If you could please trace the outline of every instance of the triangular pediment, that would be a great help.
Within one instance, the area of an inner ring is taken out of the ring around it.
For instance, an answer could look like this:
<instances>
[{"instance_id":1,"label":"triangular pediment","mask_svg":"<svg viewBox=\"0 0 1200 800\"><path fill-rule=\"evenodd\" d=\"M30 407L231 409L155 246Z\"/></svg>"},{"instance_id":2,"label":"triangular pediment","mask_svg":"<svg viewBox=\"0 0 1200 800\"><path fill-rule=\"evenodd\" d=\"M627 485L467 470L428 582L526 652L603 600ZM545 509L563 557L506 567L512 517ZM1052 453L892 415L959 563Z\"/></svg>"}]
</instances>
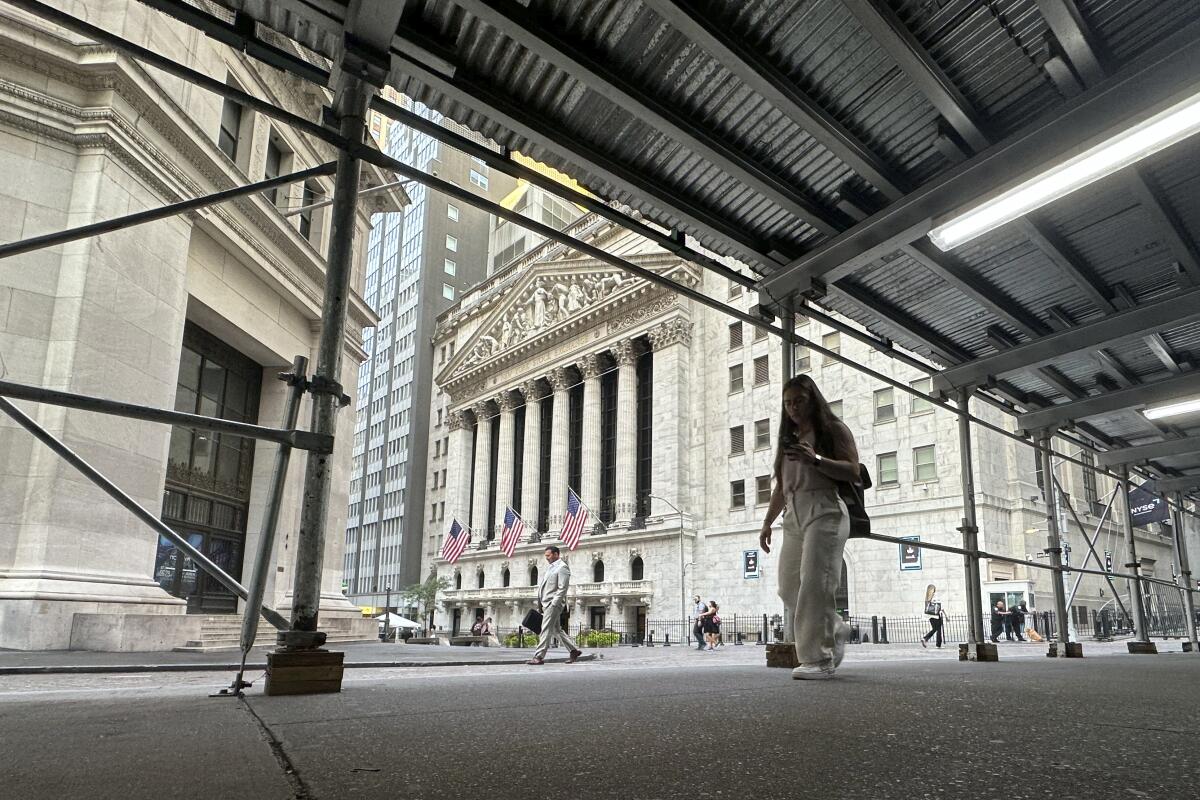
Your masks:
<instances>
[{"instance_id":1,"label":"triangular pediment","mask_svg":"<svg viewBox=\"0 0 1200 800\"><path fill-rule=\"evenodd\" d=\"M496 297L486 300L490 305L476 329L458 348L456 354L436 377L438 384L444 386L539 349L541 344L560 339L600 312L622 304L652 288L653 284L593 259L575 259L570 262L535 264L528 268ZM626 257L626 259L657 272L671 273L681 269L691 284L692 274L671 253Z\"/></svg>"}]
</instances>

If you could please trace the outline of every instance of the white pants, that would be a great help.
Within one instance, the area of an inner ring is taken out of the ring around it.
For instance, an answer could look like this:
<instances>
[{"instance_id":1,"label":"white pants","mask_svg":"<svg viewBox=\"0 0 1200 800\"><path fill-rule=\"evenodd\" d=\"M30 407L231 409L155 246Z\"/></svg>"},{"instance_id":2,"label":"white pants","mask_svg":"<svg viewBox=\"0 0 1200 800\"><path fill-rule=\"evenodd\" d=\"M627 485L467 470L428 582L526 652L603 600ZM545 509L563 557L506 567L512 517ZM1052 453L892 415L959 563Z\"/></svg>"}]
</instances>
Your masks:
<instances>
[{"instance_id":1,"label":"white pants","mask_svg":"<svg viewBox=\"0 0 1200 800\"><path fill-rule=\"evenodd\" d=\"M795 492L789 499L788 512L783 523L783 535L779 550L778 593L791 619L784 619L785 630L793 631L798 660L803 665L833 666L835 634L845 625L835 608L835 594L840 585L843 551L849 535L849 518L844 504L834 488Z\"/></svg>"},{"instance_id":2,"label":"white pants","mask_svg":"<svg viewBox=\"0 0 1200 800\"><path fill-rule=\"evenodd\" d=\"M542 628L537 646L533 654L533 658L544 658L556 639L571 652L578 650L576 644L561 628L560 622L561 606L557 605L552 605L544 611Z\"/></svg>"}]
</instances>

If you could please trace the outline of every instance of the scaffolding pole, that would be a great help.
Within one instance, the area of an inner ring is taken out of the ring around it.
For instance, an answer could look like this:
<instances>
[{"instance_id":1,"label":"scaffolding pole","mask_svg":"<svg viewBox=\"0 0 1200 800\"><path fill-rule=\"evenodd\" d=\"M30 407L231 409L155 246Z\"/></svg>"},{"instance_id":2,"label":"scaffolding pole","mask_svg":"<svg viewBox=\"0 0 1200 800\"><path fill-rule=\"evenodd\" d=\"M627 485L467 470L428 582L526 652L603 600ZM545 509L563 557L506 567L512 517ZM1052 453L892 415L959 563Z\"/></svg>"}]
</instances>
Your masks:
<instances>
[{"instance_id":1,"label":"scaffolding pole","mask_svg":"<svg viewBox=\"0 0 1200 800\"><path fill-rule=\"evenodd\" d=\"M1129 467L1123 464L1119 468L1120 479L1119 483L1123 496L1123 506L1125 513L1125 528L1127 539L1128 562L1124 565L1134 576L1130 581L1131 606L1134 626L1134 640L1127 643L1128 651L1132 653L1152 654L1158 652L1155 646L1149 639L1141 581L1141 563L1137 554L1135 529L1129 497L1130 488Z\"/></svg>"},{"instance_id":2,"label":"scaffolding pole","mask_svg":"<svg viewBox=\"0 0 1200 800\"><path fill-rule=\"evenodd\" d=\"M318 435L335 436L338 409L348 402L339 380L342 366L344 331L350 297L356 204L361 161L347 149L342 149L338 155L328 259L316 365L310 388L313 395L311 430ZM293 591L291 629L280 636L280 643L290 649L313 649L324 645L325 633L317 631L326 529L333 468L332 454L310 453L306 464ZM349 142L361 142L365 134L364 116L371 90L362 80L346 74L337 106L340 137Z\"/></svg>"},{"instance_id":3,"label":"scaffolding pole","mask_svg":"<svg viewBox=\"0 0 1200 800\"><path fill-rule=\"evenodd\" d=\"M1191 652L1195 654L1200 654L1200 643L1198 639L1191 570L1189 556L1184 535L1184 520L1182 512L1175 508L1173 512L1173 523L1174 533L1173 540L1183 586L1182 596L1184 603L1184 611L1187 620L1186 626ZM1183 507L1183 497L1182 492L1175 492L1178 507Z\"/></svg>"},{"instance_id":4,"label":"scaffolding pole","mask_svg":"<svg viewBox=\"0 0 1200 800\"><path fill-rule=\"evenodd\" d=\"M963 548L966 552L963 556L968 617L967 659L975 661L998 661L997 647L986 642L983 627L982 583L980 571L977 515L973 471L973 455L969 414L969 404L972 394L971 390L964 388L958 391L957 405L962 413L957 416L960 450L960 475L962 488L964 516L959 530L962 534Z\"/></svg>"},{"instance_id":5,"label":"scaffolding pole","mask_svg":"<svg viewBox=\"0 0 1200 800\"><path fill-rule=\"evenodd\" d=\"M1060 657L1082 656L1082 644L1070 642L1070 629L1066 597L1065 576L1062 558L1063 548L1057 509L1057 493L1053 478L1053 470L1051 452L1051 435L1047 431L1042 437L1042 448L1039 452L1040 461L1043 475L1047 477L1045 489L1047 530L1047 546L1044 551L1049 556L1052 566L1055 570L1052 580L1052 584L1057 622L1056 630L1058 642L1052 653Z\"/></svg>"}]
</instances>

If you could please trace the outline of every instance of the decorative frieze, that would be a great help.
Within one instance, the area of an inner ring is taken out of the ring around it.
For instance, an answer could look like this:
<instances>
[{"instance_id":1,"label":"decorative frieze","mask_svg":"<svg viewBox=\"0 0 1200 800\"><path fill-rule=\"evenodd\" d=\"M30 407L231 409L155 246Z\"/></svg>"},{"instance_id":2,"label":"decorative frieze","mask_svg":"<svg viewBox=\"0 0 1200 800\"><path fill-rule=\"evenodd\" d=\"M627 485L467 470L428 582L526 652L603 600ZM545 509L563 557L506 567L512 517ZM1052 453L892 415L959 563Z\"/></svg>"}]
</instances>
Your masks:
<instances>
[{"instance_id":1,"label":"decorative frieze","mask_svg":"<svg viewBox=\"0 0 1200 800\"><path fill-rule=\"evenodd\" d=\"M681 344L686 347L690 346L691 340L692 323L688 320L681 317L676 317L653 327L648 333L652 348L656 351L674 344Z\"/></svg>"},{"instance_id":2,"label":"decorative frieze","mask_svg":"<svg viewBox=\"0 0 1200 800\"><path fill-rule=\"evenodd\" d=\"M611 335L632 327L661 315L675 306L678 301L678 296L673 293L668 293L658 297L652 301L612 320L607 323L607 332Z\"/></svg>"}]
</instances>

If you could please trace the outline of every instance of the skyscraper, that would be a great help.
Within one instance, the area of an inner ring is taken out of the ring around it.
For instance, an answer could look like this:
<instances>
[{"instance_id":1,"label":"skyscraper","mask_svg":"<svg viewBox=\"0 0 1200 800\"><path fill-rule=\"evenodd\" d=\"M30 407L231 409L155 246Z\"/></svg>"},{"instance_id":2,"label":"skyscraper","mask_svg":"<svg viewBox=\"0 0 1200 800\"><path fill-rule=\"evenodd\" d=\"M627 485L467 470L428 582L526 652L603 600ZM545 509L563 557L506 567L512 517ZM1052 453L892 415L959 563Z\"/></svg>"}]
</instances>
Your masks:
<instances>
[{"instance_id":1,"label":"skyscraper","mask_svg":"<svg viewBox=\"0 0 1200 800\"><path fill-rule=\"evenodd\" d=\"M431 345L436 317L487 275L490 214L452 200L413 182L406 186L413 203L402 213L390 213L377 220L368 240L364 299L381 317L377 328L364 330L363 345L369 356L359 368L356 398L356 421L344 560L345 592L360 606L382 606L388 585L394 591L420 580L421 537L427 482L441 480L437 473L426 475L430 427L427 419L435 355ZM495 202L514 190L514 179L490 171L485 164L401 124L371 125L387 138L380 143L386 153ZM406 97L394 94L392 99L405 108L483 143L484 139Z\"/></svg>"}]
</instances>

